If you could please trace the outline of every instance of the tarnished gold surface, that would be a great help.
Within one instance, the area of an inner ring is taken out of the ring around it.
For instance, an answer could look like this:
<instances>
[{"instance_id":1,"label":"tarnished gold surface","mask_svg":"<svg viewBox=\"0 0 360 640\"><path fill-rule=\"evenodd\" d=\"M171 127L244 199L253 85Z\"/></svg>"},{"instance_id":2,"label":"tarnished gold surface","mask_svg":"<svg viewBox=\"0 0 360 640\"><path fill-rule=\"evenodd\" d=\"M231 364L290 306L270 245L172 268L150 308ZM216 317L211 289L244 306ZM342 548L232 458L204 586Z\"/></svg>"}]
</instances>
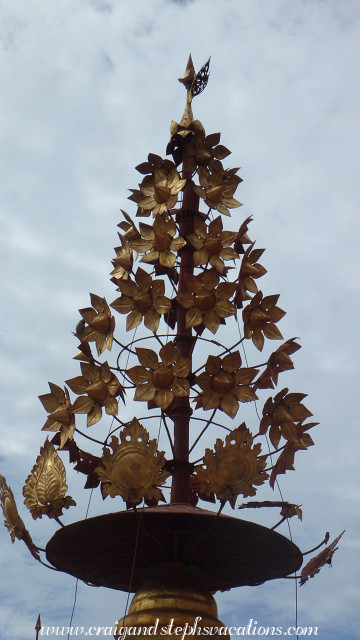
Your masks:
<instances>
[{"instance_id":1,"label":"tarnished gold surface","mask_svg":"<svg viewBox=\"0 0 360 640\"><path fill-rule=\"evenodd\" d=\"M69 496L65 496L67 489L65 468L63 463L52 444L47 439L44 445L40 450L40 453L30 475L28 476L23 489L23 494L25 498L24 503L30 511L34 519L40 518L45 514L50 518L58 518L62 513L63 508L67 509L72 505L76 505L75 501Z\"/></svg>"},{"instance_id":2,"label":"tarnished gold surface","mask_svg":"<svg viewBox=\"0 0 360 640\"><path fill-rule=\"evenodd\" d=\"M9 531L11 540L14 544L15 539L22 540L26 545L33 556L36 560L40 560L38 549L32 539L29 532L26 528L23 521L18 512L17 506L11 489L7 484L5 479L0 473L0 500L4 518L4 525Z\"/></svg>"},{"instance_id":3,"label":"tarnished gold surface","mask_svg":"<svg viewBox=\"0 0 360 640\"><path fill-rule=\"evenodd\" d=\"M253 438L249 430L243 424L226 436L224 445L223 440L217 439L214 452L207 448L203 459L205 467L201 466L197 468L197 476L200 481L200 490L209 494L214 494L223 502L229 501L233 508L238 495L249 496L255 495L257 486L263 484L268 477L264 470L266 463L266 457L261 455L261 444L253 444Z\"/></svg>"},{"instance_id":4,"label":"tarnished gold surface","mask_svg":"<svg viewBox=\"0 0 360 640\"><path fill-rule=\"evenodd\" d=\"M75 417L71 406L70 395L68 390L65 386L64 389L49 381L50 393L39 396L41 402L45 409L49 414L47 419L42 429L43 430L52 432L56 431L60 431L60 448L62 448L68 440L72 438L75 430Z\"/></svg>"},{"instance_id":5,"label":"tarnished gold surface","mask_svg":"<svg viewBox=\"0 0 360 640\"><path fill-rule=\"evenodd\" d=\"M200 276L192 276L185 273L185 280L187 291L179 293L176 298L180 305L186 309L186 328L203 325L214 334L215 334L223 319L235 314L235 307L229 300L234 294L236 287L236 283L223 282L219 283L219 277L215 269L207 270Z\"/></svg>"},{"instance_id":6,"label":"tarnished gold surface","mask_svg":"<svg viewBox=\"0 0 360 640\"><path fill-rule=\"evenodd\" d=\"M176 253L183 248L186 243L185 239L179 235L175 237L177 229L174 219L165 219L164 216L157 216L152 226L142 223L139 226L141 237L130 242L131 247L135 250L137 254L143 254L140 262L154 264L159 263L162 267L170 268L174 267L176 260Z\"/></svg>"},{"instance_id":7,"label":"tarnished gold surface","mask_svg":"<svg viewBox=\"0 0 360 640\"><path fill-rule=\"evenodd\" d=\"M127 314L126 329L128 331L137 327L143 320L145 327L149 329L155 333L159 327L160 317L171 309L171 300L165 296L165 284L164 280L153 279L148 273L139 267L135 275L135 282L130 279L122 280L118 280L118 288L122 293L121 297L112 302L110 306L121 314Z\"/></svg>"},{"instance_id":8,"label":"tarnished gold surface","mask_svg":"<svg viewBox=\"0 0 360 640\"><path fill-rule=\"evenodd\" d=\"M132 634L144 639L150 635L156 638L169 637L178 637L182 638L199 635L201 629L212 629L212 633L208 633L214 638L229 637L223 624L217 617L217 606L212 595L198 586L201 582L201 575L194 576L179 563L164 563L155 569L135 595L131 603L128 614L117 622L114 638L118 639L122 637L125 628L133 628Z\"/></svg>"},{"instance_id":9,"label":"tarnished gold surface","mask_svg":"<svg viewBox=\"0 0 360 640\"><path fill-rule=\"evenodd\" d=\"M159 156L155 154L148 154L148 161L137 166L138 171L145 176L139 186L139 190L131 189L132 193L129 199L137 203L139 207L137 215L148 216L152 210L154 217L159 214L164 214L164 212L174 207L178 199L178 194L184 187L186 183L186 179L181 179L175 164L171 161L167 159L163 159Z\"/></svg>"},{"instance_id":10,"label":"tarnished gold surface","mask_svg":"<svg viewBox=\"0 0 360 640\"><path fill-rule=\"evenodd\" d=\"M103 497L120 495L128 505L134 506L140 504L144 497L148 501L158 501L164 499L159 486L163 485L166 479L171 474L163 468L165 463L164 452L157 451L157 444L155 439L149 441L149 434L135 417L120 433L120 443L114 435L111 442L112 453L106 448L99 467L96 468L96 472L101 481L101 489Z\"/></svg>"},{"instance_id":11,"label":"tarnished gold surface","mask_svg":"<svg viewBox=\"0 0 360 640\"><path fill-rule=\"evenodd\" d=\"M205 371L198 376L197 382L202 390L197 399L197 404L206 410L219 408L232 418L237 414L239 407L239 403L245 403L258 399L251 384L258 371L257 369L248 367L241 367L242 361L239 351L234 351L222 358L210 355L207 360L205 367Z\"/></svg>"},{"instance_id":12,"label":"tarnished gold surface","mask_svg":"<svg viewBox=\"0 0 360 640\"><path fill-rule=\"evenodd\" d=\"M113 342L113 334L115 327L115 320L111 313L110 309L105 298L102 298L96 294L90 293L92 307L84 308L79 310L80 314L87 325L81 335L81 340L89 342L95 342L99 357L105 349L111 350Z\"/></svg>"},{"instance_id":13,"label":"tarnished gold surface","mask_svg":"<svg viewBox=\"0 0 360 640\"><path fill-rule=\"evenodd\" d=\"M136 351L140 364L128 370L127 373L136 386L136 391L133 399L143 401L153 401L160 409L165 409L171 404L175 397L188 397L190 390L189 382L187 378L189 374L191 364L189 359L182 356L172 342L169 342L160 349L159 353L161 360L160 362L157 355L153 350L141 348L137 348Z\"/></svg>"},{"instance_id":14,"label":"tarnished gold surface","mask_svg":"<svg viewBox=\"0 0 360 640\"><path fill-rule=\"evenodd\" d=\"M87 414L87 426L89 427L97 423L102 418L102 407L104 407L107 415L117 415L118 411L118 396L123 397L123 389L117 377L111 370L107 361L99 365L93 363L81 362L81 368L82 376L77 376L65 382L75 394L79 395L71 407L73 413Z\"/></svg>"},{"instance_id":15,"label":"tarnished gold surface","mask_svg":"<svg viewBox=\"0 0 360 640\"><path fill-rule=\"evenodd\" d=\"M0 474L0 499L5 521L4 524L9 531L12 542L14 542L15 538L22 539L26 530L24 523L20 516L19 516L16 504L12 491L8 486L4 477Z\"/></svg>"},{"instance_id":16,"label":"tarnished gold surface","mask_svg":"<svg viewBox=\"0 0 360 640\"><path fill-rule=\"evenodd\" d=\"M188 240L194 249L193 258L193 262L194 266L207 265L208 263L221 275L226 272L224 261L234 260L239 257L235 249L231 247L237 237L237 232L223 230L223 224L220 216L213 220L207 225L201 217L197 216L194 220L194 233L188 236Z\"/></svg>"}]
</instances>

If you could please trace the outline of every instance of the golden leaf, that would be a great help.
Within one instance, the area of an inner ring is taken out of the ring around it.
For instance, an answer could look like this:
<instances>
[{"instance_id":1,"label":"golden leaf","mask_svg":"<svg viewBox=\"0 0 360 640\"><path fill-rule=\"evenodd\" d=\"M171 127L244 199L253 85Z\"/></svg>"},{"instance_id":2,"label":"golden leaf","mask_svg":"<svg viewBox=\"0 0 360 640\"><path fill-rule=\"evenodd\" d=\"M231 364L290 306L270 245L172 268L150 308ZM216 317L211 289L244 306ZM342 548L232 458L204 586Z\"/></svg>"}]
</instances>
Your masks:
<instances>
[{"instance_id":1,"label":"golden leaf","mask_svg":"<svg viewBox=\"0 0 360 640\"><path fill-rule=\"evenodd\" d=\"M4 477L0 473L0 496L1 504L5 521L4 524L9 532L12 541L14 544L15 538L21 540L24 536L26 529L22 519L20 518L12 491L8 486Z\"/></svg>"},{"instance_id":2,"label":"golden leaf","mask_svg":"<svg viewBox=\"0 0 360 640\"><path fill-rule=\"evenodd\" d=\"M47 439L40 449L40 454L37 458L36 463L26 481L23 489L24 503L30 511L34 519L41 518L44 513L50 518L57 518L62 514L62 510L76 504L74 500L69 496L65 496L67 490L65 468L53 445Z\"/></svg>"},{"instance_id":3,"label":"golden leaf","mask_svg":"<svg viewBox=\"0 0 360 640\"><path fill-rule=\"evenodd\" d=\"M87 427L93 426L95 424L101 419L102 415L102 409L100 404L94 403L94 405L87 415Z\"/></svg>"},{"instance_id":4,"label":"golden leaf","mask_svg":"<svg viewBox=\"0 0 360 640\"><path fill-rule=\"evenodd\" d=\"M73 405L72 409L74 413L86 414L87 413L93 408L94 402L90 397L86 396L81 396L77 398L76 399Z\"/></svg>"},{"instance_id":5,"label":"golden leaf","mask_svg":"<svg viewBox=\"0 0 360 640\"><path fill-rule=\"evenodd\" d=\"M137 365L127 370L127 373L132 381L133 381L135 385L139 385L144 383L145 382L149 381L150 377L150 375L148 371L145 367L138 365Z\"/></svg>"},{"instance_id":6,"label":"golden leaf","mask_svg":"<svg viewBox=\"0 0 360 640\"><path fill-rule=\"evenodd\" d=\"M220 407L230 418L234 418L236 416L239 406L237 399L231 393L227 393L223 395L223 396L220 403Z\"/></svg>"},{"instance_id":7,"label":"golden leaf","mask_svg":"<svg viewBox=\"0 0 360 640\"><path fill-rule=\"evenodd\" d=\"M152 383L148 382L143 384L142 384L136 388L134 399L136 401L148 401L153 400L156 394L156 389L155 387Z\"/></svg>"},{"instance_id":8,"label":"golden leaf","mask_svg":"<svg viewBox=\"0 0 360 640\"><path fill-rule=\"evenodd\" d=\"M87 389L89 386L89 381L85 380L83 376L77 376L73 378L66 381L66 383L72 391L78 395L80 395L86 393Z\"/></svg>"},{"instance_id":9,"label":"golden leaf","mask_svg":"<svg viewBox=\"0 0 360 640\"><path fill-rule=\"evenodd\" d=\"M136 347L136 353L139 361L142 366L147 367L154 369L158 366L158 358L156 353L152 350L144 348Z\"/></svg>"},{"instance_id":10,"label":"golden leaf","mask_svg":"<svg viewBox=\"0 0 360 640\"><path fill-rule=\"evenodd\" d=\"M157 405L163 410L164 410L171 404L174 399L175 395L173 391L168 388L159 388L155 394L154 399ZM179 396L183 396L188 395L181 387ZM174 388L174 385L171 386Z\"/></svg>"},{"instance_id":11,"label":"golden leaf","mask_svg":"<svg viewBox=\"0 0 360 640\"><path fill-rule=\"evenodd\" d=\"M239 351L234 351L236 352L231 353L224 357L223 362L223 367L225 371L229 373L232 373L241 367L241 359Z\"/></svg>"},{"instance_id":12,"label":"golden leaf","mask_svg":"<svg viewBox=\"0 0 360 640\"><path fill-rule=\"evenodd\" d=\"M14 543L15 539L23 540L33 556L35 558L40 562L40 558L37 547L35 545L18 512L16 503L11 489L7 484L5 479L0 473L0 500L4 518L4 526L8 529L12 543Z\"/></svg>"},{"instance_id":13,"label":"golden leaf","mask_svg":"<svg viewBox=\"0 0 360 640\"><path fill-rule=\"evenodd\" d=\"M156 305L156 310L150 309L144 314L144 326L155 334L159 326L160 320L160 313L165 313L169 310L166 303L161 307L160 303ZM169 303L171 307L171 303L169 302Z\"/></svg>"},{"instance_id":14,"label":"golden leaf","mask_svg":"<svg viewBox=\"0 0 360 640\"><path fill-rule=\"evenodd\" d=\"M129 314L126 320L126 330L128 331L134 329L141 324L143 316L141 313L136 310L132 310Z\"/></svg>"},{"instance_id":15,"label":"golden leaf","mask_svg":"<svg viewBox=\"0 0 360 640\"><path fill-rule=\"evenodd\" d=\"M214 334L215 334L218 329L220 325L220 321L221 315L218 311L217 304L216 307L216 312L215 309L210 309L209 311L205 312L202 319L204 326L208 329ZM200 324L199 322L196 324Z\"/></svg>"}]
</instances>

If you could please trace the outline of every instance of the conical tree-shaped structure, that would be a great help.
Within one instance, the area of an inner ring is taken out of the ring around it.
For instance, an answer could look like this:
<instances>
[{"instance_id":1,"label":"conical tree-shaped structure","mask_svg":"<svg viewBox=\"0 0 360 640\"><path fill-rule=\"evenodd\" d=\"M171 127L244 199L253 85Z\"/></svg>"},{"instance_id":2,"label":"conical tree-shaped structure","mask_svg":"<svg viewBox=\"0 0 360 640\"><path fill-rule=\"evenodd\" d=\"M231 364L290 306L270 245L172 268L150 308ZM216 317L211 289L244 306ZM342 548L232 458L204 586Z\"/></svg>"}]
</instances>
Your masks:
<instances>
[{"instance_id":1,"label":"conical tree-shaped structure","mask_svg":"<svg viewBox=\"0 0 360 640\"><path fill-rule=\"evenodd\" d=\"M81 318L76 329L79 346L80 375L67 380L64 387L49 382L50 392L39 397L48 415L43 430L55 433L45 443L23 489L26 504L35 520L45 514L59 521L63 511L76 504L67 492L64 464L57 451L67 452L75 470L87 476L85 488L100 487L103 498L122 499L128 509L62 527L47 545L47 558L54 566L92 583L138 593L131 615L143 625L151 626L161 593L167 592L166 613L174 618L174 588L184 610L216 621L216 610L208 592L285 576L299 569L303 555L293 543L272 530L220 513L227 502L233 507L280 507L282 520L301 513L299 506L285 502L242 502L243 498L254 497L266 482L273 487L278 475L294 468L294 454L314 444L308 431L315 425L303 401L306 394L287 390L274 391L283 373L293 368L292 356L300 347L294 338L284 340L277 324L285 313L278 305L279 294L263 294L258 281L267 272L260 262L264 249L258 249L247 233L251 217L239 224L238 218L227 228L230 211L242 205L234 196L241 181L237 168L225 168L223 162L231 152L220 143L220 133L206 135L203 125L193 117L191 102L207 86L209 62L196 74L190 57L182 82L188 94L182 121L171 123L171 136L166 152L173 160L150 153L147 160L136 167L143 178L129 199L137 205L136 219L124 211L111 276L118 295L110 304L100 295L90 294L91 306L80 310ZM13 495L4 478L0 477L1 499L7 527L13 539L23 539L36 559L41 557L17 511ZM255 429L244 422L244 414L254 402L258 418ZM140 619L144 600L143 584L153 612ZM309 573L313 574L333 554L333 545ZM217 512L198 508L203 500L218 505ZM99 447L96 453L83 445L84 437ZM164 434L168 441L167 451L158 450ZM265 356L268 341L279 341Z\"/></svg>"}]
</instances>

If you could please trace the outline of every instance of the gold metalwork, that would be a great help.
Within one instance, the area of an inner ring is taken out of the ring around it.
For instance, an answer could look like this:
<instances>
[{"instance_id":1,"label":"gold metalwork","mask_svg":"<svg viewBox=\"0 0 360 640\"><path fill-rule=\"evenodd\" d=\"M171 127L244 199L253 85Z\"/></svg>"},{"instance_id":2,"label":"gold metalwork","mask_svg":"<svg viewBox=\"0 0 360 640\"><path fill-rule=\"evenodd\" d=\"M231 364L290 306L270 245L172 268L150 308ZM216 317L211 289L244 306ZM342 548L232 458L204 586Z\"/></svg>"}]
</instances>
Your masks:
<instances>
[{"instance_id":1,"label":"gold metalwork","mask_svg":"<svg viewBox=\"0 0 360 640\"><path fill-rule=\"evenodd\" d=\"M175 221L171 218L167 220L162 216L157 216L152 226L142 223L138 226L142 237L130 242L131 247L139 254L143 254L140 262L153 264L158 263L166 268L170 268L174 267L176 260L176 254L186 243L185 239L180 236L175 237L176 231L176 226Z\"/></svg>"},{"instance_id":2,"label":"gold metalwork","mask_svg":"<svg viewBox=\"0 0 360 640\"><path fill-rule=\"evenodd\" d=\"M156 439L149 440L149 434L135 417L120 433L120 441L113 435L110 443L112 454L106 447L99 466L95 470L101 482L101 489L103 497L120 495L128 505L134 506L140 504L144 498L147 503L165 499L159 487L163 485L170 473L164 469L165 460L163 452L158 451Z\"/></svg>"},{"instance_id":3,"label":"gold metalwork","mask_svg":"<svg viewBox=\"0 0 360 640\"><path fill-rule=\"evenodd\" d=\"M209 264L216 269L218 273L223 274L225 271L224 261L233 260L239 257L237 252L231 246L234 242L237 236L237 232L223 230L223 225L220 215L207 226L203 219L198 216L194 220L194 234L188 235L188 240L195 250L193 254L193 262L195 266Z\"/></svg>"},{"instance_id":4,"label":"gold metalwork","mask_svg":"<svg viewBox=\"0 0 360 640\"><path fill-rule=\"evenodd\" d=\"M255 294L259 291L255 280L261 277L267 273L267 271L258 261L266 249L254 249L254 243L252 243L245 252L242 261L239 274L238 281L237 297L242 301L251 299L250 293Z\"/></svg>"},{"instance_id":5,"label":"gold metalwork","mask_svg":"<svg viewBox=\"0 0 360 640\"><path fill-rule=\"evenodd\" d=\"M238 168L225 170L220 160L212 160L209 164L209 168L205 166L199 166L198 171L200 185L194 185L193 189L197 195L204 199L206 205L212 209L216 209L221 213L230 217L229 209L242 206L242 203L237 200L233 197L238 185L241 181L240 177L236 175ZM224 147L224 154L218 154L223 157L227 154L228 150Z\"/></svg>"},{"instance_id":6,"label":"gold metalwork","mask_svg":"<svg viewBox=\"0 0 360 640\"><path fill-rule=\"evenodd\" d=\"M179 80L185 87L187 91L186 105L184 113L179 126L185 129L189 128L193 121L193 115L191 107L192 98L200 94L205 88L207 84L209 76L209 71L210 57L208 60L203 66L197 74L196 74L191 55L190 54L183 78L179 78Z\"/></svg>"},{"instance_id":7,"label":"gold metalwork","mask_svg":"<svg viewBox=\"0 0 360 640\"><path fill-rule=\"evenodd\" d=\"M178 193L185 187L186 180L181 178L174 163L167 159L163 159L155 154L148 154L148 162L138 165L137 169L141 173L150 174L145 176L139 186L139 190L135 190L131 189L132 195L128 198L137 203L139 207L138 215L147 216L152 212L154 217L174 207L178 199Z\"/></svg>"},{"instance_id":8,"label":"gold metalwork","mask_svg":"<svg viewBox=\"0 0 360 640\"><path fill-rule=\"evenodd\" d=\"M40 454L37 458L36 463L26 481L23 489L24 503L30 511L34 519L41 518L45 514L50 518L58 518L62 513L63 508L67 509L72 505L76 505L75 501L69 496L65 496L67 489L65 468L63 463L52 444L47 439L40 449Z\"/></svg>"},{"instance_id":9,"label":"gold metalwork","mask_svg":"<svg viewBox=\"0 0 360 640\"><path fill-rule=\"evenodd\" d=\"M129 279L118 281L118 289L122 292L122 296L114 301L110 306L121 314L128 314L126 325L127 331L136 328L144 319L144 325L153 332L157 331L160 321L160 316L168 312L171 308L171 301L165 295L165 282L162 280L153 280L149 274L139 267L136 273L134 282Z\"/></svg>"},{"instance_id":10,"label":"gold metalwork","mask_svg":"<svg viewBox=\"0 0 360 640\"><path fill-rule=\"evenodd\" d=\"M231 153L227 148L219 144L221 134L217 133L206 135L203 125L198 121L193 122L193 134L189 142L187 142L184 148L184 170L188 171L192 173L199 170L199 167L204 166L208 166L213 158L223 159Z\"/></svg>"},{"instance_id":11,"label":"gold metalwork","mask_svg":"<svg viewBox=\"0 0 360 640\"><path fill-rule=\"evenodd\" d=\"M285 388L273 397L268 398L263 407L263 415L260 424L260 433L265 434L270 426L269 435L270 439L275 448L277 448L281 437L296 444L298 448L306 449L312 442L307 445L306 438L302 446L300 441L303 434L301 430L306 431L306 426L302 424L305 419L313 415L301 402L308 394L298 393L288 393L288 388Z\"/></svg>"},{"instance_id":12,"label":"gold metalwork","mask_svg":"<svg viewBox=\"0 0 360 640\"><path fill-rule=\"evenodd\" d=\"M216 270L207 270L200 276L191 276L185 273L185 282L188 291L179 293L175 299L186 309L186 327L196 327L202 324L214 334L215 334L223 319L235 314L236 308L229 300L233 295L237 286L236 283L226 282L219 283L219 277Z\"/></svg>"},{"instance_id":13,"label":"gold metalwork","mask_svg":"<svg viewBox=\"0 0 360 640\"><path fill-rule=\"evenodd\" d=\"M218 618L217 607L213 596L200 586L202 576L196 574L192 576L190 567L187 575L183 565L174 562L160 564L147 579L143 587L138 590L133 599L126 617L118 620L114 636L117 640L123 637L123 627L132 628L132 633L142 640L148 640L149 635L159 640L165 636L185 638L196 637L205 633L205 628L212 629L211 637L218 640L229 637L226 627Z\"/></svg>"},{"instance_id":14,"label":"gold metalwork","mask_svg":"<svg viewBox=\"0 0 360 640\"><path fill-rule=\"evenodd\" d=\"M176 397L185 397L189 395L190 391L190 387L187 378L190 371L190 360L180 355L173 342L169 342L161 348L159 354L161 358L161 362L159 362L157 354L150 349L138 348L136 350L140 365L127 370L127 373L136 386L136 390L134 400L145 401L152 401L162 409L166 409Z\"/></svg>"},{"instance_id":15,"label":"gold metalwork","mask_svg":"<svg viewBox=\"0 0 360 640\"><path fill-rule=\"evenodd\" d=\"M12 542L14 543L15 538L21 540L24 536L26 529L23 521L18 513L17 506L12 491L8 486L4 477L0 473L0 499L4 517L5 519L4 525L9 531Z\"/></svg>"},{"instance_id":16,"label":"gold metalwork","mask_svg":"<svg viewBox=\"0 0 360 640\"><path fill-rule=\"evenodd\" d=\"M241 494L245 497L255 495L257 486L263 484L268 477L264 470L266 463L266 457L260 455L261 449L260 442L253 446L253 437L244 423L225 437L225 443L218 438L215 445L215 452L206 449L203 461L204 466L196 467L197 476L200 482L200 490L209 495L215 493L218 499L224 502L228 501L234 509L237 497Z\"/></svg>"},{"instance_id":17,"label":"gold metalwork","mask_svg":"<svg viewBox=\"0 0 360 640\"><path fill-rule=\"evenodd\" d=\"M75 429L75 418L72 411L70 397L68 389L64 388L64 390L56 384L49 382L50 393L39 396L39 398L45 409L49 414L47 419L42 429L46 431L60 431L60 449L64 446L68 440L72 439Z\"/></svg>"},{"instance_id":18,"label":"gold metalwork","mask_svg":"<svg viewBox=\"0 0 360 640\"><path fill-rule=\"evenodd\" d=\"M74 393L80 396L75 401L71 408L74 413L87 414L87 427L91 426L99 421L102 416L102 406L108 415L117 415L118 411L118 406L117 395L123 397L123 393L122 388L118 379L112 372L107 362L102 363L100 366L92 363L81 362L82 376L77 376L66 381L66 383Z\"/></svg>"},{"instance_id":19,"label":"gold metalwork","mask_svg":"<svg viewBox=\"0 0 360 640\"><path fill-rule=\"evenodd\" d=\"M84 308L79 310L82 317L88 325L81 334L81 339L88 342L95 341L98 355L101 355L105 349L111 350L113 341L113 334L115 327L115 320L105 299L91 293L90 296L93 307Z\"/></svg>"},{"instance_id":20,"label":"gold metalwork","mask_svg":"<svg viewBox=\"0 0 360 640\"><path fill-rule=\"evenodd\" d=\"M7 484L5 479L0 473L0 500L4 518L4 525L8 530L13 544L16 538L23 541L26 545L35 559L40 561L38 550L33 541L28 530L26 528L23 521L18 512L17 506L11 489Z\"/></svg>"},{"instance_id":21,"label":"gold metalwork","mask_svg":"<svg viewBox=\"0 0 360 640\"><path fill-rule=\"evenodd\" d=\"M264 337L271 339L282 339L283 337L275 323L279 321L284 316L286 312L276 306L279 295L272 295L264 297L261 291L258 291L249 304L243 309L244 331L245 338L251 338L258 350L262 351L264 343Z\"/></svg>"},{"instance_id":22,"label":"gold metalwork","mask_svg":"<svg viewBox=\"0 0 360 640\"><path fill-rule=\"evenodd\" d=\"M258 398L250 384L258 372L256 368L241 368L241 358L238 350L229 354L222 359L211 355L208 357L204 372L197 377L197 383L203 391L198 398L198 406L202 406L206 410L219 408L232 418L234 418L239 408L239 402L249 402Z\"/></svg>"}]
</instances>

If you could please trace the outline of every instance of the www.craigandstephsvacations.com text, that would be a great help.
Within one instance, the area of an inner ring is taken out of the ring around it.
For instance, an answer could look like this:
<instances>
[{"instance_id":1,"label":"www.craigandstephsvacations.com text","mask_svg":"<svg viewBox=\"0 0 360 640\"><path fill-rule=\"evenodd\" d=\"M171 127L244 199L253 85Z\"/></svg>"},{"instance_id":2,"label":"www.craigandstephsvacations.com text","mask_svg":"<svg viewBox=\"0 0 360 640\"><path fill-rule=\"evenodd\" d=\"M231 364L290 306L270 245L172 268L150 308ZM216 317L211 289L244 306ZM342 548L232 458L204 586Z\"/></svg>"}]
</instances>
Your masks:
<instances>
[{"instance_id":1,"label":"www.craigandstephsvacations.com text","mask_svg":"<svg viewBox=\"0 0 360 640\"><path fill-rule=\"evenodd\" d=\"M318 636L318 627L314 626L300 627L292 627L284 628L280 626L259 626L256 620L251 619L246 626L215 627L205 626L201 626L201 617L197 617L193 623L180 626L176 625L173 618L167 625L160 625L158 618L153 626L145 627L125 627L117 628L116 625L111 627L90 627L86 629L82 627L42 627L39 635L52 636L96 636L100 637L109 636L114 636L115 632L117 637L123 640L128 636L174 636L180 640L185 640L189 637L194 636L279 636Z\"/></svg>"}]
</instances>

